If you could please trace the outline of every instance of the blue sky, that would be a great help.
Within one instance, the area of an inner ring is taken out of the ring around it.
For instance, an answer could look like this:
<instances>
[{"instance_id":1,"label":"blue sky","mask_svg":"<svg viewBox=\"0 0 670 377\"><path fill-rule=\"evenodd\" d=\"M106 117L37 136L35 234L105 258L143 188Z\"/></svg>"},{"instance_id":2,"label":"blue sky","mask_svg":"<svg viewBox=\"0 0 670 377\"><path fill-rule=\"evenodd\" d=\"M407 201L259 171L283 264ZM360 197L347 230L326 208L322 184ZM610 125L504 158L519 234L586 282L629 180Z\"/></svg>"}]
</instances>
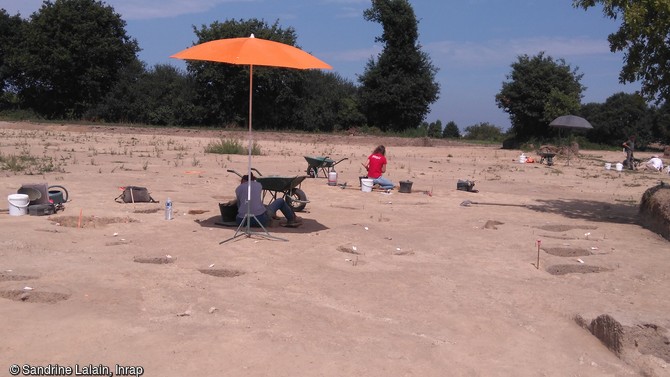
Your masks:
<instances>
[{"instance_id":1,"label":"blue sky","mask_svg":"<svg viewBox=\"0 0 670 377\"><path fill-rule=\"evenodd\" d=\"M494 97L520 54L534 55L542 51L556 59L561 58L584 75L581 83L587 87L582 102L604 102L610 95L622 91L630 94L640 88L637 84L621 85L617 82L623 55L610 53L606 37L619 28L616 21L604 18L599 8L593 8L588 11L572 8L572 0L422 0L411 2L419 23L419 42L439 71L436 78L441 87L440 98L431 108L427 121L455 121L461 129L480 122L488 122L507 130L510 124L508 115L496 107ZM382 33L381 25L363 20L363 11L371 6L368 0L107 0L107 4L112 6L127 23L127 33L137 40L142 50L138 56L150 67L157 63L185 67L185 63L168 57L192 45L195 40L193 28L229 19L263 19L270 24L277 20L282 28L293 27L297 33L299 46L333 66L333 71L355 82L364 69L366 62L382 50L374 39ZM26 18L41 7L42 0L0 0L0 6L13 15L18 13Z\"/></svg>"}]
</instances>

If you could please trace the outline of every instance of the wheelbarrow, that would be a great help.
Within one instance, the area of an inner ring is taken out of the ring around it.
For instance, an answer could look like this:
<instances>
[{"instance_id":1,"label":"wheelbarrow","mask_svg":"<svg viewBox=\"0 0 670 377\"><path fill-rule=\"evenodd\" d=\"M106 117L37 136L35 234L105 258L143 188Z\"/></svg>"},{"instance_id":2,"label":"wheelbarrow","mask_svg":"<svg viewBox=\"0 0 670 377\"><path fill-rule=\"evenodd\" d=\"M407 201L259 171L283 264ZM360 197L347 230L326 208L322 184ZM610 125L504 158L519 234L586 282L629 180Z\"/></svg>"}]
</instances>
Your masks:
<instances>
[{"instance_id":1,"label":"wheelbarrow","mask_svg":"<svg viewBox=\"0 0 670 377\"><path fill-rule=\"evenodd\" d=\"M255 167L250 169L257 173L256 180L263 186L262 199L264 203L267 194L271 198L270 202L277 199L279 194L283 194L282 198L287 202L292 209L296 212L303 211L306 206L309 202L304 191L300 189L300 185L307 176L277 176L273 175L267 176L263 176ZM241 177L244 175L232 169L226 170Z\"/></svg>"},{"instance_id":2,"label":"wheelbarrow","mask_svg":"<svg viewBox=\"0 0 670 377\"><path fill-rule=\"evenodd\" d=\"M328 157L316 157L304 156L304 157L308 164L308 166L306 171L308 176L312 178L319 178L319 170L322 172L324 177L327 178L330 171L335 171L334 166L343 161L349 158L344 158L338 161L333 160Z\"/></svg>"},{"instance_id":3,"label":"wheelbarrow","mask_svg":"<svg viewBox=\"0 0 670 377\"><path fill-rule=\"evenodd\" d=\"M539 154L541 157L540 164L545 163L549 166L552 166L554 162L553 163L553 159L556 155L556 153L546 152L539 152Z\"/></svg>"}]
</instances>

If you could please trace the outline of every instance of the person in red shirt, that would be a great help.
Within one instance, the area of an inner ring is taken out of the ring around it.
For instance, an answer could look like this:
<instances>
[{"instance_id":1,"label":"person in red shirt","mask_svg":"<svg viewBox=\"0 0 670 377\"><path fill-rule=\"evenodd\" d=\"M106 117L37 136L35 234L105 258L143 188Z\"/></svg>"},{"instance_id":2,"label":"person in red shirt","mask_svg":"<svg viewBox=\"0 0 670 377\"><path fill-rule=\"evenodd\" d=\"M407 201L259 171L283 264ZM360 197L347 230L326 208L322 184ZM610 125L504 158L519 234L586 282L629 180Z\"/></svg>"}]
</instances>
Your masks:
<instances>
[{"instance_id":1,"label":"person in red shirt","mask_svg":"<svg viewBox=\"0 0 670 377\"><path fill-rule=\"evenodd\" d=\"M394 184L388 179L382 176L386 171L387 160L385 156L385 147L379 144L368 158L367 164L362 164L367 171L367 177L373 180L373 184L378 184L382 189L387 190L394 188Z\"/></svg>"}]
</instances>

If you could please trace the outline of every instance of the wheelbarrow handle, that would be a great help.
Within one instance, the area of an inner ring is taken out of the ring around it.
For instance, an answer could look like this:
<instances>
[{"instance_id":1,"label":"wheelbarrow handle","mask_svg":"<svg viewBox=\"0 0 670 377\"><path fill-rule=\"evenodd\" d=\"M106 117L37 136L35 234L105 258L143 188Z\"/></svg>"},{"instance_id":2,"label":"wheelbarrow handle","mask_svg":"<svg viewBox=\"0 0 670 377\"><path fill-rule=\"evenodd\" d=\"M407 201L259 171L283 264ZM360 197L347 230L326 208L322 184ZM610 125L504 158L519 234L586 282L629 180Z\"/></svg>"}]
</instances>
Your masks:
<instances>
[{"instance_id":1,"label":"wheelbarrow handle","mask_svg":"<svg viewBox=\"0 0 670 377\"><path fill-rule=\"evenodd\" d=\"M235 170L231 169L227 169L227 172L234 173L240 177L244 176ZM251 170L255 171L258 175L258 176L262 176L262 174L255 168L251 168Z\"/></svg>"},{"instance_id":2,"label":"wheelbarrow handle","mask_svg":"<svg viewBox=\"0 0 670 377\"><path fill-rule=\"evenodd\" d=\"M347 160L349 159L345 157L345 158L342 159L338 161L333 165L335 165L345 160Z\"/></svg>"},{"instance_id":3,"label":"wheelbarrow handle","mask_svg":"<svg viewBox=\"0 0 670 377\"><path fill-rule=\"evenodd\" d=\"M242 177L242 175L233 169L227 169L227 172L234 173L240 177Z\"/></svg>"}]
</instances>

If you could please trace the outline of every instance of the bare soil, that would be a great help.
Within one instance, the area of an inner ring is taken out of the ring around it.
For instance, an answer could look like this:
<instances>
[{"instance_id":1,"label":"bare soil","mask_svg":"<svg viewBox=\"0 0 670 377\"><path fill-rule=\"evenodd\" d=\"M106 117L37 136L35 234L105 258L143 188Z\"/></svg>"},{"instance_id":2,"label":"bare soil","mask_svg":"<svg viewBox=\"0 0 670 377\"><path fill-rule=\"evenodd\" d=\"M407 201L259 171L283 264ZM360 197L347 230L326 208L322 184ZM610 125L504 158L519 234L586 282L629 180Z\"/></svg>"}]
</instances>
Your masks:
<instances>
[{"instance_id":1,"label":"bare soil","mask_svg":"<svg viewBox=\"0 0 670 377\"><path fill-rule=\"evenodd\" d=\"M50 216L9 216L5 199L0 206L0 372L12 366L78 365L141 366L147 376L669 376L670 250L668 241L640 225L638 209L643 192L669 176L654 172L604 170L604 164L623 161L622 152L582 151L568 162L558 156L553 166L518 163L519 151L438 140L264 132L252 133L263 154L253 157L253 164L263 175L304 176L307 164L303 156L329 156L339 161L337 182L347 186L329 186L325 177L304 180L301 187L310 202L300 214L305 223L299 228L269 227L270 238L257 234L234 237L237 228L220 226L219 204L232 199L240 177L226 170L247 171L248 156L204 154L205 145L222 137L246 140L247 132L0 122L0 153L5 156L25 154L53 159L55 171L30 175L0 170L0 192L13 195L22 185L45 183L66 187L70 195L64 210ZM360 191L361 163L378 143L387 145L388 177L395 182L412 181L411 193ZM120 204L114 201L126 185L145 186L159 203ZM174 203L174 220L164 220L163 205L168 196ZM477 193L456 190L458 180L474 180ZM604 333L621 344L618 351L592 333ZM595 319L608 314L604 328Z\"/></svg>"}]
</instances>

